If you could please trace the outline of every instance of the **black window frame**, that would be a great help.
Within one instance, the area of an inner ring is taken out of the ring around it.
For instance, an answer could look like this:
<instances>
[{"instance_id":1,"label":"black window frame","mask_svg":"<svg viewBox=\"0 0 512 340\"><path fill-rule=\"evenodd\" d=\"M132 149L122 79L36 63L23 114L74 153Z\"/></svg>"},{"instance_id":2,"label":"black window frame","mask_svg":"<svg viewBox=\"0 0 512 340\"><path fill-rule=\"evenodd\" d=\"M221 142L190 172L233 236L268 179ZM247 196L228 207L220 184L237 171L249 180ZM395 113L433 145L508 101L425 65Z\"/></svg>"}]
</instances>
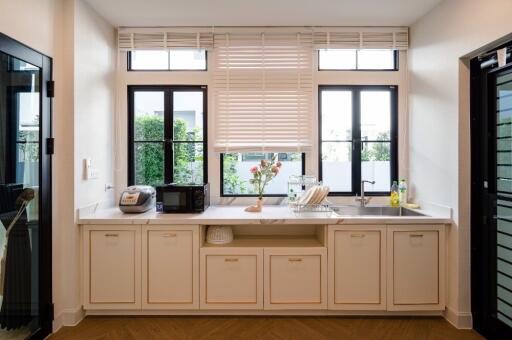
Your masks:
<instances>
[{"instance_id":1,"label":"black window frame","mask_svg":"<svg viewBox=\"0 0 512 340\"><path fill-rule=\"evenodd\" d=\"M319 180L323 181L322 154L322 91L330 91L348 90L352 91L352 165L351 178L352 190L345 192L337 192L331 191L328 196L352 196L361 195L360 189L361 179L361 159L362 143L375 142L371 140L361 141L361 135L360 112L360 93L363 91L376 91L389 90L391 94L391 109L390 154L390 183L398 180L398 85L320 85L318 89L318 158ZM386 196L390 194L390 190L387 191L365 192L365 196Z\"/></svg>"},{"instance_id":2,"label":"black window frame","mask_svg":"<svg viewBox=\"0 0 512 340\"><path fill-rule=\"evenodd\" d=\"M362 49L352 49L356 51L356 68L350 69L328 68L321 68L320 65L320 50L317 51L317 56L318 64L317 62L318 71L323 72L325 71L330 72L348 72L346 71L352 72L356 71L357 72L361 71L362 72L390 72L399 71L399 50L393 50L394 56L394 67L387 69L365 69L357 68L358 64L358 51ZM321 49L324 50L326 49Z\"/></svg>"},{"instance_id":3,"label":"black window frame","mask_svg":"<svg viewBox=\"0 0 512 340\"><path fill-rule=\"evenodd\" d=\"M170 52L168 55L168 68L166 69L132 69L132 51L128 51L127 54L127 71L130 72L184 72L182 71L189 72L204 72L208 71L208 50L204 48L205 54L205 68L203 69L171 69L170 66ZM168 49L169 53L172 49Z\"/></svg>"},{"instance_id":4,"label":"black window frame","mask_svg":"<svg viewBox=\"0 0 512 340\"><path fill-rule=\"evenodd\" d=\"M220 153L220 197L230 197L234 198L239 197L258 197L257 194L225 194L224 191L224 153ZM301 173L304 177L306 168L306 155L303 151L301 154ZM264 194L263 197L287 197L287 193L283 194ZM273 153L294 153L292 152L270 152ZM243 152L235 152L238 153L245 153ZM268 151L264 153L269 153Z\"/></svg>"},{"instance_id":5,"label":"black window frame","mask_svg":"<svg viewBox=\"0 0 512 340\"><path fill-rule=\"evenodd\" d=\"M135 92L141 92L145 91L149 92L156 91L160 91L164 92L164 140L154 142L162 142L164 145L164 183L173 183L174 171L174 158L173 143L180 143L203 144L203 182L208 184L208 131L207 126L208 114L207 110L208 106L208 93L206 85L128 85L128 185L135 185L135 160L134 149L136 141L134 139L134 123L135 115L134 106ZM202 141L173 141L174 103L173 98L174 92L203 92L203 137Z\"/></svg>"}]
</instances>

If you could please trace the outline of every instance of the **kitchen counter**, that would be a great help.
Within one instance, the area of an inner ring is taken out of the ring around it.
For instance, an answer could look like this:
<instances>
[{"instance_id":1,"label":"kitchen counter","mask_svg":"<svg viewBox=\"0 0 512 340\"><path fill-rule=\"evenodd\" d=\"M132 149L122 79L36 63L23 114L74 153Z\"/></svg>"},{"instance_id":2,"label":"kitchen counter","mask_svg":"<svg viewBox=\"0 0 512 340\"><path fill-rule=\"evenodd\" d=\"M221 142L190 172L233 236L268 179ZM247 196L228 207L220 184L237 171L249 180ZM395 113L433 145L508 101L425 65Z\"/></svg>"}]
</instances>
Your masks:
<instances>
[{"instance_id":1,"label":"kitchen counter","mask_svg":"<svg viewBox=\"0 0 512 340\"><path fill-rule=\"evenodd\" d=\"M78 224L83 225L126 224L145 225L234 225L259 224L328 224L332 225L355 224L451 224L452 222L449 211L417 210L427 216L361 216L339 215L335 213L296 213L286 206L264 206L263 211L259 213L250 213L244 211L245 206L211 206L205 212L197 214L166 214L156 213L154 210L139 214L124 214L117 208L112 208L97 210L91 208L81 209L79 213Z\"/></svg>"}]
</instances>

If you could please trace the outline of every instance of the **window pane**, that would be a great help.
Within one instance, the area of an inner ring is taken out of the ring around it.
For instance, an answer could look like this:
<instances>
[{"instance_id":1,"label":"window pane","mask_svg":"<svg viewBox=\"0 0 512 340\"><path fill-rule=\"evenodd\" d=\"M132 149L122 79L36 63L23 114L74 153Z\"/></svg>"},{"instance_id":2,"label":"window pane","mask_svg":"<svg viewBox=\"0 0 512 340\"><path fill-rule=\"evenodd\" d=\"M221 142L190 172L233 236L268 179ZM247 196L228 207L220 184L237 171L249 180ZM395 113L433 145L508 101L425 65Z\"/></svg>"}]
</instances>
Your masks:
<instances>
[{"instance_id":1,"label":"window pane","mask_svg":"<svg viewBox=\"0 0 512 340\"><path fill-rule=\"evenodd\" d=\"M130 51L131 61L131 70L168 70L169 66L169 51L163 50L140 50L136 51Z\"/></svg>"},{"instance_id":2,"label":"window pane","mask_svg":"<svg viewBox=\"0 0 512 340\"><path fill-rule=\"evenodd\" d=\"M352 139L352 91L337 91L323 90L321 94L321 108L322 130L322 140L332 140L347 141Z\"/></svg>"},{"instance_id":3,"label":"window pane","mask_svg":"<svg viewBox=\"0 0 512 340\"><path fill-rule=\"evenodd\" d=\"M362 140L377 141L390 141L391 111L391 95L390 91L361 91L360 97L361 105L361 136Z\"/></svg>"},{"instance_id":4,"label":"window pane","mask_svg":"<svg viewBox=\"0 0 512 340\"><path fill-rule=\"evenodd\" d=\"M319 50L319 69L324 70L352 70L356 69L356 50L334 49L330 49L326 50Z\"/></svg>"},{"instance_id":5,"label":"window pane","mask_svg":"<svg viewBox=\"0 0 512 340\"><path fill-rule=\"evenodd\" d=\"M227 153L223 155L223 191L224 195L256 195L255 188L248 181L253 177L249 169L258 164L263 159L271 159L274 154L256 153ZM278 158L282 163L281 171L265 188L265 194L273 194L286 195L289 177L293 175L302 175L302 153L279 153Z\"/></svg>"},{"instance_id":6,"label":"window pane","mask_svg":"<svg viewBox=\"0 0 512 340\"><path fill-rule=\"evenodd\" d=\"M173 147L174 153L174 171L173 182L180 184L203 184L203 143L174 143Z\"/></svg>"},{"instance_id":7,"label":"window pane","mask_svg":"<svg viewBox=\"0 0 512 340\"><path fill-rule=\"evenodd\" d=\"M352 166L351 162L352 156L352 142L339 142L335 143L329 142L322 142L322 153L321 157L322 161L322 178L323 184L329 186L331 192L348 192L352 191Z\"/></svg>"},{"instance_id":8,"label":"window pane","mask_svg":"<svg viewBox=\"0 0 512 340\"><path fill-rule=\"evenodd\" d=\"M135 184L138 185L153 185L151 186L159 185L164 183L164 145L161 141L160 143L135 143L134 147L135 173Z\"/></svg>"},{"instance_id":9,"label":"window pane","mask_svg":"<svg viewBox=\"0 0 512 340\"><path fill-rule=\"evenodd\" d=\"M134 92L134 141L160 141L164 139L164 91L158 91L152 92L146 91Z\"/></svg>"},{"instance_id":10,"label":"window pane","mask_svg":"<svg viewBox=\"0 0 512 340\"><path fill-rule=\"evenodd\" d=\"M363 143L362 146L361 161L362 159L361 179L363 180L376 181L375 185L365 183L365 190L369 192L375 191L380 192L386 192L390 191L391 183L391 170L390 166L391 152L391 142L383 142L381 143Z\"/></svg>"},{"instance_id":11,"label":"window pane","mask_svg":"<svg viewBox=\"0 0 512 340\"><path fill-rule=\"evenodd\" d=\"M195 49L191 50L170 50L170 70L206 70L206 51L199 49Z\"/></svg>"},{"instance_id":12,"label":"window pane","mask_svg":"<svg viewBox=\"0 0 512 340\"><path fill-rule=\"evenodd\" d=\"M366 49L368 50L358 50L357 67L359 69L378 69L387 70L395 68L394 50L372 50Z\"/></svg>"},{"instance_id":13,"label":"window pane","mask_svg":"<svg viewBox=\"0 0 512 340\"><path fill-rule=\"evenodd\" d=\"M18 141L32 141L34 142L39 140L39 114L40 110L39 105L40 92L17 92L16 96L18 113L18 122L17 135ZM36 80L34 76L32 80Z\"/></svg>"},{"instance_id":14,"label":"window pane","mask_svg":"<svg viewBox=\"0 0 512 340\"><path fill-rule=\"evenodd\" d=\"M203 141L203 92L199 91L195 92L186 91L179 92L175 91L173 95L174 121L174 140L179 141Z\"/></svg>"}]
</instances>

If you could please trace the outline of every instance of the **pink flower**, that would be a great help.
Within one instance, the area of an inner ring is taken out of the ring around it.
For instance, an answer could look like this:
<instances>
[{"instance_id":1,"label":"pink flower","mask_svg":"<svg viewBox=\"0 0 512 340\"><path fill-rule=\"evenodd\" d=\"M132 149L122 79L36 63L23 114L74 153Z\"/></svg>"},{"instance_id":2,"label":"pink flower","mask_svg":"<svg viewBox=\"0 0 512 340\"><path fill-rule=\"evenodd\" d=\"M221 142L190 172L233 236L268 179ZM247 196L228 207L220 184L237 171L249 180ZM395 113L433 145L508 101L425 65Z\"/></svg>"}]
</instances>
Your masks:
<instances>
[{"instance_id":1,"label":"pink flower","mask_svg":"<svg viewBox=\"0 0 512 340\"><path fill-rule=\"evenodd\" d=\"M273 165L271 169L271 171L277 175L279 173L280 169L277 165Z\"/></svg>"},{"instance_id":2,"label":"pink flower","mask_svg":"<svg viewBox=\"0 0 512 340\"><path fill-rule=\"evenodd\" d=\"M282 165L282 164L279 160L276 164L276 165L279 169Z\"/></svg>"},{"instance_id":3,"label":"pink flower","mask_svg":"<svg viewBox=\"0 0 512 340\"><path fill-rule=\"evenodd\" d=\"M268 161L266 160L261 160L261 167L266 167L268 165Z\"/></svg>"},{"instance_id":4,"label":"pink flower","mask_svg":"<svg viewBox=\"0 0 512 340\"><path fill-rule=\"evenodd\" d=\"M250 172L253 174L257 173L258 171L258 167L256 166L254 166L250 168Z\"/></svg>"}]
</instances>

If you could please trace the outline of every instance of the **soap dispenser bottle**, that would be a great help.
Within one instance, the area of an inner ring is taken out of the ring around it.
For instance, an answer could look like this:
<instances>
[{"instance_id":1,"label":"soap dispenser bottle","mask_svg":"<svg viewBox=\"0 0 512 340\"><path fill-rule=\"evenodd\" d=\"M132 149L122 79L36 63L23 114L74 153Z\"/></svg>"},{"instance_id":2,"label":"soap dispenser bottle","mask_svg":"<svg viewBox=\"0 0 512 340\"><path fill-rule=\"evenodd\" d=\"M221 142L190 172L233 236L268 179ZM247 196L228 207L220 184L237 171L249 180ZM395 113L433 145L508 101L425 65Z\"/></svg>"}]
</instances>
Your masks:
<instances>
[{"instance_id":1,"label":"soap dispenser bottle","mask_svg":"<svg viewBox=\"0 0 512 340\"><path fill-rule=\"evenodd\" d=\"M401 206L407 204L407 184L405 180L406 179L401 179L399 183L398 190L399 188L399 202Z\"/></svg>"},{"instance_id":2,"label":"soap dispenser bottle","mask_svg":"<svg viewBox=\"0 0 512 340\"><path fill-rule=\"evenodd\" d=\"M391 207L399 207L400 205L399 194L399 190L397 181L393 181L390 192L390 203Z\"/></svg>"}]
</instances>

